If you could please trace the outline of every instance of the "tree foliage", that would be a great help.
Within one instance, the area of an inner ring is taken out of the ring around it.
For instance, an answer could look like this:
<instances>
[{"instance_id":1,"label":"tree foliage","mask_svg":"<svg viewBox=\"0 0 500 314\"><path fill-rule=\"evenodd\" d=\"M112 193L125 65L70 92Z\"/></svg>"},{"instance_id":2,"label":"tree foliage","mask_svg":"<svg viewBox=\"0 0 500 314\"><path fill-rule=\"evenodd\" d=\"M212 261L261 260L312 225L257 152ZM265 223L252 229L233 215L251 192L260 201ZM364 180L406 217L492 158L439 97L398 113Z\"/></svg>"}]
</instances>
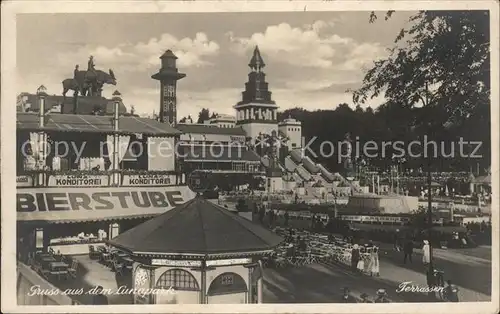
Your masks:
<instances>
[{"instance_id":1,"label":"tree foliage","mask_svg":"<svg viewBox=\"0 0 500 314\"><path fill-rule=\"evenodd\" d=\"M208 120L209 120L211 116L208 108L204 108L199 112L198 119L197 123L203 123Z\"/></svg>"},{"instance_id":2,"label":"tree foliage","mask_svg":"<svg viewBox=\"0 0 500 314\"><path fill-rule=\"evenodd\" d=\"M278 115L279 120L290 116L302 122L302 134L305 143L318 157L314 156L307 150L306 152L312 159L322 164L332 171L341 171L343 166L339 162L339 147L335 146L332 152L330 146L323 144L327 142L335 145L343 141L345 133L350 133L354 146L354 153L359 152L363 157L363 145L370 141L377 143L379 150L376 157L367 158L368 166L387 170L392 163L392 146L387 146L383 151L381 146L385 143L400 141L407 145L420 135L411 126L420 108L413 108L392 103L386 103L374 109L370 107L362 107L352 108L346 104L340 104L333 110L326 110L308 111L301 108L288 109ZM484 142L477 154L481 154L483 158L464 158L458 154L451 158L441 158L433 164L434 171L469 171L471 167L475 170L479 162L481 170L490 166L490 149L489 142ZM457 137L463 136L466 141L480 141L489 136L489 129L480 126L479 122L475 122L469 119L462 128L457 128L438 134L446 146L446 153L450 151L451 142L456 142L454 147L458 152ZM413 169L426 168L422 158L407 158L403 169ZM419 147L414 146L411 151L417 154ZM464 153L472 152L466 147ZM355 148L359 142L359 149Z\"/></svg>"},{"instance_id":3,"label":"tree foliage","mask_svg":"<svg viewBox=\"0 0 500 314\"><path fill-rule=\"evenodd\" d=\"M489 11L421 11L410 18L410 27L401 30L397 38L388 58L376 61L373 67L366 73L362 87L354 92L353 99L355 103L364 103L382 94L388 102L407 107L423 106L425 109L421 111L420 119L415 119L415 124L428 123L432 120L435 124L442 125L450 122L457 126L463 125L468 118L478 115L489 120L490 75L489 34ZM377 16L372 12L369 22L374 22ZM388 12L386 19L393 13Z\"/></svg>"}]
</instances>

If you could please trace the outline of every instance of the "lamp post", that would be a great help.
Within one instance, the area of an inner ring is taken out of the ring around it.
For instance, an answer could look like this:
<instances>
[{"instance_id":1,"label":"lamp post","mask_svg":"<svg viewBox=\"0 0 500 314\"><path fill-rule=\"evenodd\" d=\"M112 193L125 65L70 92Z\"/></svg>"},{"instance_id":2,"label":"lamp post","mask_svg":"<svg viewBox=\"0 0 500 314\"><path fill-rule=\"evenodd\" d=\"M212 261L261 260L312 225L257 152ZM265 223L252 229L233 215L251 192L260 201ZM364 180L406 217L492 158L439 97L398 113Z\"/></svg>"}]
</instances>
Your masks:
<instances>
[{"instance_id":1,"label":"lamp post","mask_svg":"<svg viewBox=\"0 0 500 314\"><path fill-rule=\"evenodd\" d=\"M46 87L42 84L37 90L36 94L39 100L39 111L38 115L39 121L39 128L40 130L38 134L38 159L37 161L39 170L43 171L39 173L38 180L38 185L45 185L45 179L46 175L44 171L46 167L46 153L47 137L44 131L45 125L45 98L48 96Z\"/></svg>"},{"instance_id":2,"label":"lamp post","mask_svg":"<svg viewBox=\"0 0 500 314\"><path fill-rule=\"evenodd\" d=\"M112 100L114 105L113 126L113 145L112 168L113 174L112 176L113 180L112 184L116 186L119 182L118 172L117 174L119 159L118 161L119 138L118 131L119 133L119 106L122 100L121 95L119 91L115 90L115 91L112 95Z\"/></svg>"},{"instance_id":3,"label":"lamp post","mask_svg":"<svg viewBox=\"0 0 500 314\"><path fill-rule=\"evenodd\" d=\"M334 194L334 218L337 219L338 217L337 201L337 194Z\"/></svg>"}]
</instances>

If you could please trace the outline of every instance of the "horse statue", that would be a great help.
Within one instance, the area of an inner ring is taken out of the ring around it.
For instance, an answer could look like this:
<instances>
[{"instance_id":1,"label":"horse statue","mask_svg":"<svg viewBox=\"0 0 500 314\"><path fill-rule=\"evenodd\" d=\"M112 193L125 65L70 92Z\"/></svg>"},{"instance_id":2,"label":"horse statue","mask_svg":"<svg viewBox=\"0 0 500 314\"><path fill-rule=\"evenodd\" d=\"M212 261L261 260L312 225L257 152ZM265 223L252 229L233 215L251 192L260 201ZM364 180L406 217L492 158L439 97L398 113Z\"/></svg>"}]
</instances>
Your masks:
<instances>
[{"instance_id":1,"label":"horse statue","mask_svg":"<svg viewBox=\"0 0 500 314\"><path fill-rule=\"evenodd\" d=\"M104 84L116 85L116 79L113 71L109 68L109 74L101 70L81 71L75 71L75 77L66 79L62 81L63 89L63 96L65 97L68 90L72 90L75 92L75 96L78 96L79 92L82 96L100 96L100 92Z\"/></svg>"}]
</instances>

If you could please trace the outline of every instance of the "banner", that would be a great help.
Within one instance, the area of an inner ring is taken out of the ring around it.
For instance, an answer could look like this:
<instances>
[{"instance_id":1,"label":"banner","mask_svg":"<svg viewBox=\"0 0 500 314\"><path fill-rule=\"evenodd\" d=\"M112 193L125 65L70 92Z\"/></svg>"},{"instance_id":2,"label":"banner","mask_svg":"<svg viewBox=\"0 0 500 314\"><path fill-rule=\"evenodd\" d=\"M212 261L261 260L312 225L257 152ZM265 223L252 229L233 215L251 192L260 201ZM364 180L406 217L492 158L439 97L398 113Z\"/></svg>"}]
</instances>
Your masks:
<instances>
[{"instance_id":1,"label":"banner","mask_svg":"<svg viewBox=\"0 0 500 314\"><path fill-rule=\"evenodd\" d=\"M195 197L195 193L186 186L173 186L171 187L140 187L132 189L128 187L74 188L55 188L21 189L17 190L17 218L21 221L39 220L54 221L76 221L95 220L117 217L137 216L162 213L188 201Z\"/></svg>"},{"instance_id":2,"label":"banner","mask_svg":"<svg viewBox=\"0 0 500 314\"><path fill-rule=\"evenodd\" d=\"M165 186L175 184L175 175L159 174L147 174L143 175L123 175L123 184L121 185L128 186Z\"/></svg>"},{"instance_id":3,"label":"banner","mask_svg":"<svg viewBox=\"0 0 500 314\"><path fill-rule=\"evenodd\" d=\"M91 186L109 186L109 176L105 175L50 175L48 185L51 186L86 186L84 187Z\"/></svg>"}]
</instances>

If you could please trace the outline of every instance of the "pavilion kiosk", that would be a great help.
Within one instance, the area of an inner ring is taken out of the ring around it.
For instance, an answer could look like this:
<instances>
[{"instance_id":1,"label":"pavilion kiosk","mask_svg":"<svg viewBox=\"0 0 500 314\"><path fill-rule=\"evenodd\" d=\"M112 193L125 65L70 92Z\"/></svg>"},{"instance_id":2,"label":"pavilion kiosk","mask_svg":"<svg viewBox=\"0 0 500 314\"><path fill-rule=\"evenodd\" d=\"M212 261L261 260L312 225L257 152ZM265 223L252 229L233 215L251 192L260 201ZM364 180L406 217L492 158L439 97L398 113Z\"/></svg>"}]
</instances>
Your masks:
<instances>
[{"instance_id":1,"label":"pavilion kiosk","mask_svg":"<svg viewBox=\"0 0 500 314\"><path fill-rule=\"evenodd\" d=\"M132 280L134 303L139 304L227 304L262 303L262 269L260 261L262 256L270 254L284 239L269 230L198 196L193 199L121 234L107 243L113 246L127 252L134 261Z\"/></svg>"}]
</instances>

